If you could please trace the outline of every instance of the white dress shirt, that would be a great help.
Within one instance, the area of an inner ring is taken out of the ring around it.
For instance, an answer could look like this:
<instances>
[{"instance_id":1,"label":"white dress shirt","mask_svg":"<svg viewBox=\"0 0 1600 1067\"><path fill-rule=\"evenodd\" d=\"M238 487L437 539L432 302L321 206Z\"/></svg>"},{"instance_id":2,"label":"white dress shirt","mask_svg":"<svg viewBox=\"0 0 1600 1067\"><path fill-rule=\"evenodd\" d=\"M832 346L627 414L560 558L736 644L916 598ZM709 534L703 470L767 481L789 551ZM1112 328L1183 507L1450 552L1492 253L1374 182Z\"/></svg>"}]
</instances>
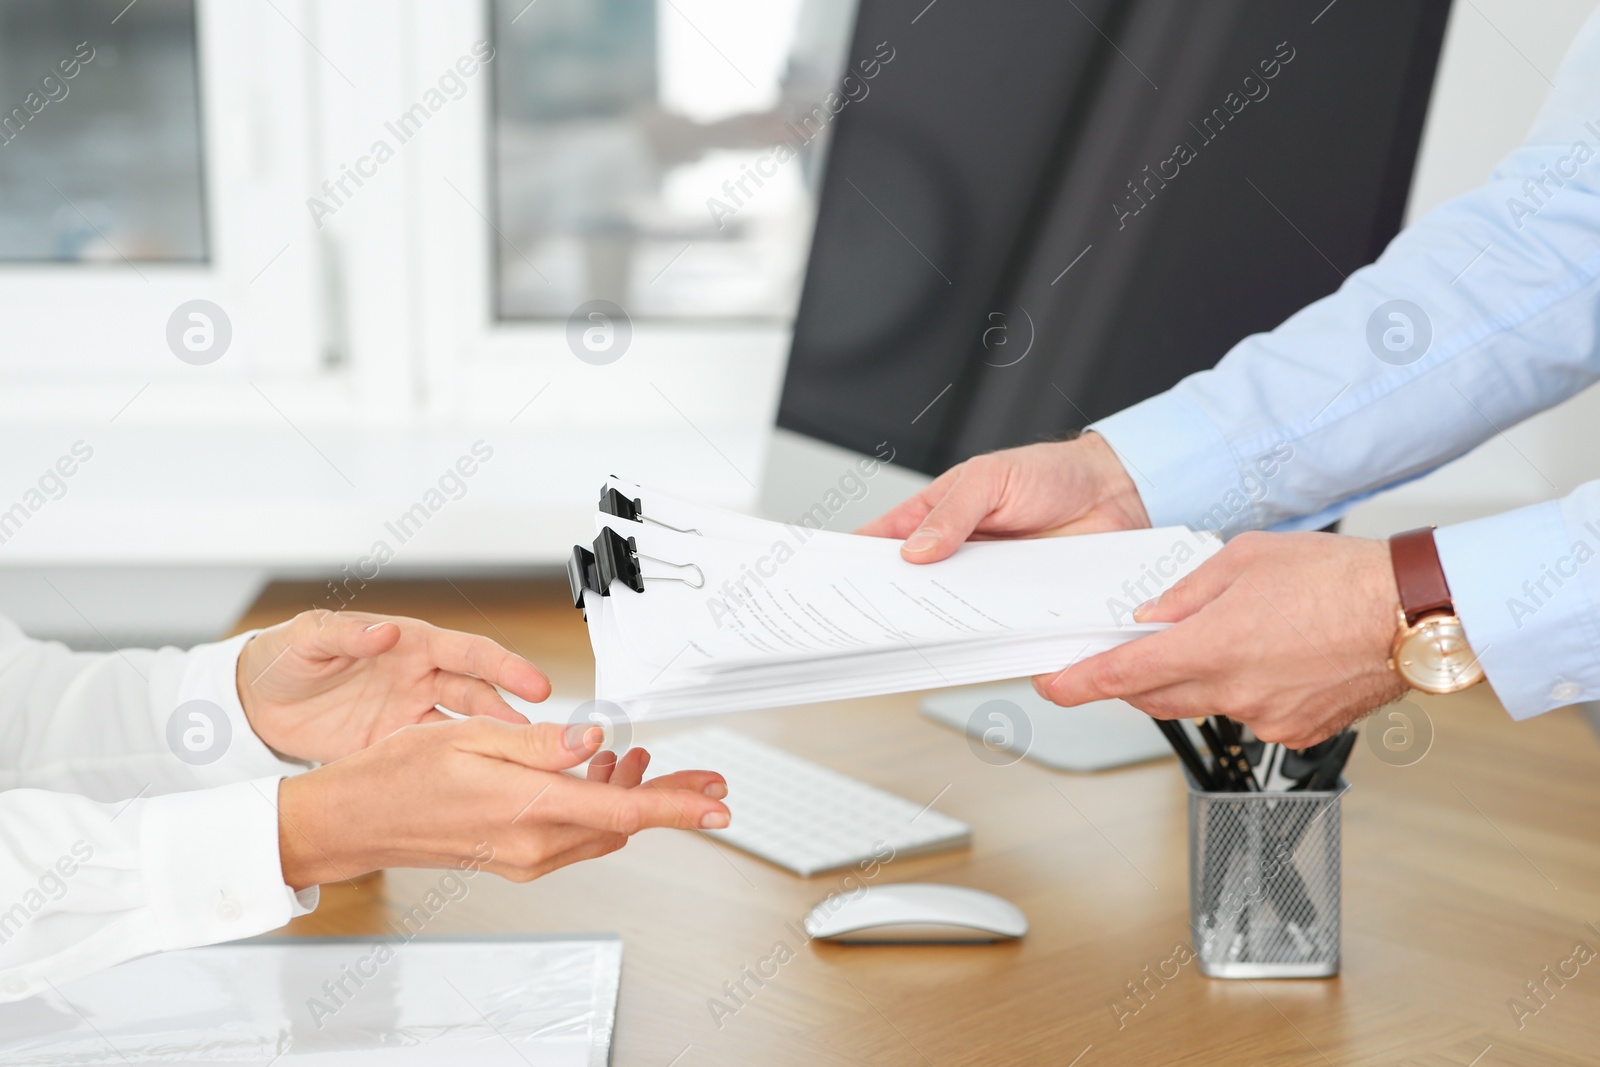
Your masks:
<instances>
[{"instance_id":1,"label":"white dress shirt","mask_svg":"<svg viewBox=\"0 0 1600 1067\"><path fill-rule=\"evenodd\" d=\"M0 618L0 849L0 1001L17 1000L137 956L258 935L316 907L317 889L296 893L282 881L276 793L281 779L307 768L274 755L254 734L243 713L235 683L236 660L249 634L197 648L85 653L27 638L11 621Z\"/></svg>"}]
</instances>

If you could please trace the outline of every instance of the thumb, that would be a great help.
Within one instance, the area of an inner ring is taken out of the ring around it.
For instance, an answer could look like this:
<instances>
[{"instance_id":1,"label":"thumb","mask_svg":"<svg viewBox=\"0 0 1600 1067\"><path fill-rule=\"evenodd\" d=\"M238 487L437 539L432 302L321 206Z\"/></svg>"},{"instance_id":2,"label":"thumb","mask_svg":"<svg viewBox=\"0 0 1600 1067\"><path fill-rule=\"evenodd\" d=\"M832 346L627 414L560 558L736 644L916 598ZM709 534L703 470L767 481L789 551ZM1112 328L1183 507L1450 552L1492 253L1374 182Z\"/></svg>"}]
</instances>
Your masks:
<instances>
[{"instance_id":1,"label":"thumb","mask_svg":"<svg viewBox=\"0 0 1600 1067\"><path fill-rule=\"evenodd\" d=\"M949 486L958 476L959 465L944 472L930 484L886 513L857 529L854 533L863 536L904 539L917 528L933 507L945 494Z\"/></svg>"},{"instance_id":2,"label":"thumb","mask_svg":"<svg viewBox=\"0 0 1600 1067\"><path fill-rule=\"evenodd\" d=\"M362 613L315 611L303 613L295 619L297 632L294 644L309 658L349 657L359 659L372 658L392 650L400 641L402 634L398 621Z\"/></svg>"},{"instance_id":3,"label":"thumb","mask_svg":"<svg viewBox=\"0 0 1600 1067\"><path fill-rule=\"evenodd\" d=\"M1207 561L1177 582L1158 597L1138 606L1133 614L1136 623L1176 623L1188 618L1222 594L1235 580L1238 568L1230 565L1231 559L1219 555Z\"/></svg>"},{"instance_id":4,"label":"thumb","mask_svg":"<svg viewBox=\"0 0 1600 1067\"><path fill-rule=\"evenodd\" d=\"M577 766L595 754L604 740L604 730L590 723L560 724L555 723L513 724L483 716L459 721L460 734L458 745L461 749L539 770L558 771Z\"/></svg>"},{"instance_id":5,"label":"thumb","mask_svg":"<svg viewBox=\"0 0 1600 1067\"><path fill-rule=\"evenodd\" d=\"M929 563L942 560L952 555L999 503L1003 485L1002 468L997 464L968 461L951 472L955 475L945 493L906 540L901 549L902 558L915 563Z\"/></svg>"}]
</instances>

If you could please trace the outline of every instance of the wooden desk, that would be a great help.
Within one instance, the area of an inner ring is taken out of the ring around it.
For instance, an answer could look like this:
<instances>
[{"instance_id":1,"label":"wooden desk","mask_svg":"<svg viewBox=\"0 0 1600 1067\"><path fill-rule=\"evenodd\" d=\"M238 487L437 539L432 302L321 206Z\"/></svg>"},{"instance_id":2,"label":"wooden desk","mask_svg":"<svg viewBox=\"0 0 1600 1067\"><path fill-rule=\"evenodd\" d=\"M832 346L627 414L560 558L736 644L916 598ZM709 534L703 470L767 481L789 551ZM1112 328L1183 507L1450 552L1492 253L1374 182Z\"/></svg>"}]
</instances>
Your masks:
<instances>
[{"instance_id":1,"label":"wooden desk","mask_svg":"<svg viewBox=\"0 0 1600 1067\"><path fill-rule=\"evenodd\" d=\"M1483 689L1452 701L1417 698L1436 726L1432 751L1412 767L1388 766L1359 744L1344 801L1344 973L1325 981L1224 981L1201 978L1192 963L1120 1025L1113 1001L1132 1007L1126 986L1187 940L1186 800L1175 760L1091 776L1053 773L1026 762L1002 769L975 759L961 736L918 716L914 695L743 715L727 721L760 738L971 822L972 849L888 864L881 881L940 881L992 890L1018 904L1033 923L1023 942L981 947L853 947L801 942L794 932L806 910L843 882L841 874L802 879L698 835L651 831L617 854L520 887L484 877L432 922L430 933L618 931L626 943L615 1065L1011 1064L1450 1065L1545 1067L1600 1063L1600 957L1579 968L1519 1030L1508 1001L1519 996L1533 1009L1523 983L1546 980L1581 941L1600 953L1600 745L1570 709L1514 724ZM455 582L372 585L357 598L360 609L404 613L491 636L542 664L561 692L590 692L592 665L580 620L556 584ZM374 933L428 892L438 873L396 870L356 886L328 886L320 910L291 924L293 935ZM724 989L782 944L795 955L718 1026L709 1004L736 1005ZM318 598L315 586L270 588L241 625L277 621Z\"/></svg>"}]
</instances>

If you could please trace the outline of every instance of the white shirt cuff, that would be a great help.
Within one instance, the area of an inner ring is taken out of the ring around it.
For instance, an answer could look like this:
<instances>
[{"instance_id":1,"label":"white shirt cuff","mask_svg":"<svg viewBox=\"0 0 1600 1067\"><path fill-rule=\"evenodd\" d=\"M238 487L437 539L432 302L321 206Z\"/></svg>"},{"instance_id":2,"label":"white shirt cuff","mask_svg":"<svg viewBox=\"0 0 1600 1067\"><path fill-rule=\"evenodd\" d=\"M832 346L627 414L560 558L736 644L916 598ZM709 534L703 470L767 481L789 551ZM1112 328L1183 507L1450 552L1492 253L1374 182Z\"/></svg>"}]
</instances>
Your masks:
<instances>
[{"instance_id":1,"label":"white shirt cuff","mask_svg":"<svg viewBox=\"0 0 1600 1067\"><path fill-rule=\"evenodd\" d=\"M291 776L307 770L312 765L275 754L254 732L246 716L238 693L237 662L244 646L258 631L251 631L220 642L196 646L188 652L173 709L155 709L158 716L175 716L176 726L164 718L157 726L168 733L169 745L180 758L193 766L194 777L203 788L267 777Z\"/></svg>"},{"instance_id":2,"label":"white shirt cuff","mask_svg":"<svg viewBox=\"0 0 1600 1067\"><path fill-rule=\"evenodd\" d=\"M147 902L165 950L238 939L274 929L315 908L320 894L315 887L298 893L284 883L279 849L278 778L274 777L236 783L202 792L177 793L145 800L141 803L140 867L146 877Z\"/></svg>"},{"instance_id":3,"label":"white shirt cuff","mask_svg":"<svg viewBox=\"0 0 1600 1067\"><path fill-rule=\"evenodd\" d=\"M1255 505L1260 498L1256 484L1244 477L1227 441L1213 420L1190 398L1174 388L1088 426L1085 430L1099 433L1113 449L1134 482L1153 527L1177 525L1210 530L1226 538L1257 525Z\"/></svg>"},{"instance_id":4,"label":"white shirt cuff","mask_svg":"<svg viewBox=\"0 0 1600 1067\"><path fill-rule=\"evenodd\" d=\"M1582 513L1566 514L1573 499L1551 501L1439 529L1435 541L1451 595L1466 636L1498 698L1514 719L1524 719L1554 708L1600 697L1600 637L1594 603L1583 581L1576 581L1585 562L1595 554L1596 532L1583 524Z\"/></svg>"}]
</instances>

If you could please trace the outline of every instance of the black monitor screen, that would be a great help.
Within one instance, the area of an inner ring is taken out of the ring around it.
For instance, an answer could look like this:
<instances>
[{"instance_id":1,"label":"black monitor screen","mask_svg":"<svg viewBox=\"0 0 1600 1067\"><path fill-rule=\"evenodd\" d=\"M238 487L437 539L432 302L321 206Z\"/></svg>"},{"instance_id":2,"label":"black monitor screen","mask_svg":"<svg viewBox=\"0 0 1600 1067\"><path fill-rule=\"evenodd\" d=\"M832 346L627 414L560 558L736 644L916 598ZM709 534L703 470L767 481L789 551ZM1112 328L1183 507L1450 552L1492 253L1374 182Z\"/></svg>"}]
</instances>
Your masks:
<instances>
[{"instance_id":1,"label":"black monitor screen","mask_svg":"<svg viewBox=\"0 0 1600 1067\"><path fill-rule=\"evenodd\" d=\"M1189 373L1212 366L1234 344L1336 289L1345 275L1374 259L1400 226L1449 5L1447 0L941 0L928 6L896 0L862 0L850 60L874 76L837 115L778 421L788 429L869 454L890 441L900 463L932 473L979 452L1061 436L1171 386Z\"/></svg>"}]
</instances>

